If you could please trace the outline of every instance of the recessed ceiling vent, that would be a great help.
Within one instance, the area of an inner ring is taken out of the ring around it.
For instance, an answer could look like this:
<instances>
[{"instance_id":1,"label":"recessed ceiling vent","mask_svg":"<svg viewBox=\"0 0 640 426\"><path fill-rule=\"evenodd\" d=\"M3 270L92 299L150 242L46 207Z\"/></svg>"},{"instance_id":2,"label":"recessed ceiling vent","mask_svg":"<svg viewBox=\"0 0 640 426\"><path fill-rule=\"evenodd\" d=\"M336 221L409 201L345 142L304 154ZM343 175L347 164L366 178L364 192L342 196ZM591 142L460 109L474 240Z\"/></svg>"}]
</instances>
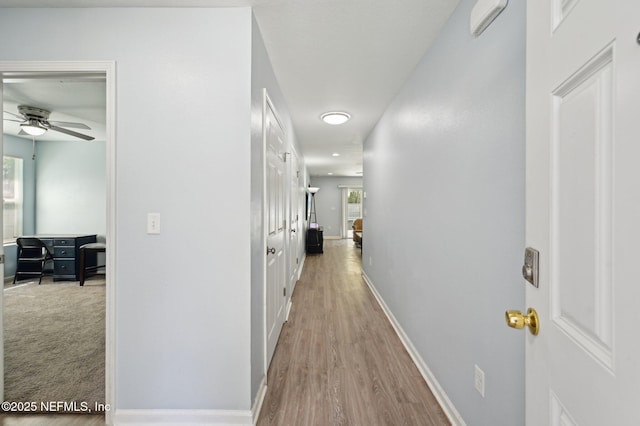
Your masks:
<instances>
[{"instance_id":1,"label":"recessed ceiling vent","mask_svg":"<svg viewBox=\"0 0 640 426\"><path fill-rule=\"evenodd\" d=\"M470 30L471 34L477 37L485 30L502 11L507 6L508 0L478 0L472 10L470 20Z\"/></svg>"}]
</instances>

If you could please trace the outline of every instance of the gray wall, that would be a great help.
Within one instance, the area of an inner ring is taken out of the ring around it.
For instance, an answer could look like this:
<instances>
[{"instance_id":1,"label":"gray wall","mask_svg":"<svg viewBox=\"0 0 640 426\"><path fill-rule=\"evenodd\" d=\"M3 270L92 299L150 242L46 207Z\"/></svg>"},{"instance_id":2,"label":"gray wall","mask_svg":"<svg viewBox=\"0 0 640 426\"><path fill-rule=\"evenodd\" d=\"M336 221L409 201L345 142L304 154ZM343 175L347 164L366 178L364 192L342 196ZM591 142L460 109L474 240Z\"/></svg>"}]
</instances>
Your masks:
<instances>
[{"instance_id":1,"label":"gray wall","mask_svg":"<svg viewBox=\"0 0 640 426\"><path fill-rule=\"evenodd\" d=\"M503 311L512 307L524 308L524 282L520 274L524 249L525 33L525 2L510 2L507 8L478 39L469 35L469 15L475 0L463 0L437 40L385 113L364 144L364 178L367 242L364 246L363 261L365 272L466 423L470 425L524 425L524 333L506 328ZM484 399L474 390L474 363L486 373L486 393ZM389 206L407 205L409 199L410 212L401 212Z\"/></svg>"},{"instance_id":2,"label":"gray wall","mask_svg":"<svg viewBox=\"0 0 640 426\"><path fill-rule=\"evenodd\" d=\"M36 234L59 234L94 233L104 237L106 233L106 187L106 154L105 141L56 141L39 142L36 163Z\"/></svg>"},{"instance_id":3,"label":"gray wall","mask_svg":"<svg viewBox=\"0 0 640 426\"><path fill-rule=\"evenodd\" d=\"M312 176L310 182L311 186L321 188L315 196L316 214L319 225L323 227L323 237L341 237L342 208L342 191L337 185L351 185L357 187L361 187L363 183L363 178L359 177L324 177Z\"/></svg>"},{"instance_id":4,"label":"gray wall","mask_svg":"<svg viewBox=\"0 0 640 426\"><path fill-rule=\"evenodd\" d=\"M155 8L85 9L2 9L0 16L0 60L114 60L117 65L116 128L116 176L115 287L116 408L250 410L250 285L251 281L250 192L251 9L247 8ZM146 235L146 213L160 212L162 227L160 235ZM42 46L42 34L46 34L46 49L27 49L23 46Z\"/></svg>"}]
</instances>

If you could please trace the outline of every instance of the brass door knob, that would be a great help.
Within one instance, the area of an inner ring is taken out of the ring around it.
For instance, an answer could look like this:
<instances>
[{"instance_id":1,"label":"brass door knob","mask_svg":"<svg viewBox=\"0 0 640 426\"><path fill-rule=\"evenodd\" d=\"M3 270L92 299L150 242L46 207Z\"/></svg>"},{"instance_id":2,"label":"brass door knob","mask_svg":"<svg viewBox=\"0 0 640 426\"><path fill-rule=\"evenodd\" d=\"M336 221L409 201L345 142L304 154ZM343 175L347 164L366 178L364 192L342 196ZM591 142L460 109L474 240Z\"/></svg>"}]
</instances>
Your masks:
<instances>
[{"instance_id":1,"label":"brass door knob","mask_svg":"<svg viewBox=\"0 0 640 426\"><path fill-rule=\"evenodd\" d=\"M539 321L537 313L534 308L529 308L526 315L517 310L510 310L506 311L505 315L505 319L508 326L513 328L520 329L524 328L525 326L529 326L529 330L533 335L537 335L539 331Z\"/></svg>"}]
</instances>

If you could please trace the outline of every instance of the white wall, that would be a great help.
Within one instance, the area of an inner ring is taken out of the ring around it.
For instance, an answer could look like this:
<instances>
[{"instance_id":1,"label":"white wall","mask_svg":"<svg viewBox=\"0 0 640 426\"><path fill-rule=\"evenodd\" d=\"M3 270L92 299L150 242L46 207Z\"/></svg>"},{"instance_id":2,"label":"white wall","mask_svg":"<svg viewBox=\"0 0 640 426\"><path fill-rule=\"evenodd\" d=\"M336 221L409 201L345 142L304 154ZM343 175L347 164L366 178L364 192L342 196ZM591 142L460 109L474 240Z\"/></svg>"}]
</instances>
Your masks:
<instances>
[{"instance_id":1,"label":"white wall","mask_svg":"<svg viewBox=\"0 0 640 426\"><path fill-rule=\"evenodd\" d=\"M116 364L116 409L210 409L249 410L251 402L250 391L250 110L251 10L247 8L219 9L178 8L164 9L83 9L2 9L0 16L0 60L114 60L117 68L116 203L115 280ZM161 213L161 235L146 235L146 216L149 211Z\"/></svg>"},{"instance_id":2,"label":"white wall","mask_svg":"<svg viewBox=\"0 0 640 426\"><path fill-rule=\"evenodd\" d=\"M462 0L438 39L423 59L364 144L364 173L366 242L363 248L363 263L365 272L467 425L524 425L524 333L508 328L504 321L504 311L512 307L524 309L524 282L520 274L524 251L525 31L525 2L510 2L507 8L478 39L469 35L469 15L475 0ZM484 399L474 388L474 367L476 363L486 374L486 391ZM401 213L389 206L406 206L410 199L410 212Z\"/></svg>"},{"instance_id":3,"label":"white wall","mask_svg":"<svg viewBox=\"0 0 640 426\"><path fill-rule=\"evenodd\" d=\"M82 233L95 234L104 237L106 233L106 196L106 154L105 141L52 141L38 142L36 165L36 234L78 234Z\"/></svg>"}]
</instances>

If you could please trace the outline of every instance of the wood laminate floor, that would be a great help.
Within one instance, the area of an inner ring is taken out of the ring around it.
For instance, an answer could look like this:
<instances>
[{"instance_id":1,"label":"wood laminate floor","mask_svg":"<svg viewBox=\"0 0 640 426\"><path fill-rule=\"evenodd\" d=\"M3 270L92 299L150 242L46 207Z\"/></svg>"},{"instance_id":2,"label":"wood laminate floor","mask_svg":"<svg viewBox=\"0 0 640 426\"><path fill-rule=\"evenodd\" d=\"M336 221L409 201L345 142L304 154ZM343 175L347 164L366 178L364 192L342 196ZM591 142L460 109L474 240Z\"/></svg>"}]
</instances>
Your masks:
<instances>
[{"instance_id":1,"label":"wood laminate floor","mask_svg":"<svg viewBox=\"0 0 640 426\"><path fill-rule=\"evenodd\" d=\"M325 254L307 256L303 272L292 296L293 305L288 322L284 326L269 370L267 392L257 426L320 426L351 425L356 426L401 425L437 426L450 424L389 322L362 278L360 251L350 240L325 240ZM14 426L97 425L105 424L103 416L71 415L14 415L2 414L0 418L0 425Z\"/></svg>"},{"instance_id":2,"label":"wood laminate floor","mask_svg":"<svg viewBox=\"0 0 640 426\"><path fill-rule=\"evenodd\" d=\"M373 426L378 425L449 425L450 423L361 276L361 263L360 250L349 240L324 240L324 254L307 256L302 275L292 296L293 305L288 322L284 326L268 374L268 387L257 426L278 425L312 426L347 425Z\"/></svg>"},{"instance_id":3,"label":"wood laminate floor","mask_svg":"<svg viewBox=\"0 0 640 426\"><path fill-rule=\"evenodd\" d=\"M0 425L5 426L96 426L105 425L104 416L102 415L74 414L36 414L32 415L12 414L3 414L0 415Z\"/></svg>"}]
</instances>

